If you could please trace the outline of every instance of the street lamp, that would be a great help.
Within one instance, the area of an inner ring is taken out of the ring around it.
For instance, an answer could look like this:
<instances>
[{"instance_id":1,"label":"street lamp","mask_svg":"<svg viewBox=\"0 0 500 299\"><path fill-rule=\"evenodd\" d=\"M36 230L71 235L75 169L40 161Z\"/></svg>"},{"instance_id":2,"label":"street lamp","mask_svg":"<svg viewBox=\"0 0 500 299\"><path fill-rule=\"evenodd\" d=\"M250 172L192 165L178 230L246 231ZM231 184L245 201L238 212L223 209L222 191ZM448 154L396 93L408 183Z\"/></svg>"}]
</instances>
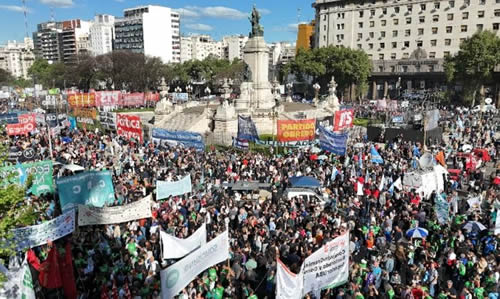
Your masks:
<instances>
[{"instance_id":1,"label":"street lamp","mask_svg":"<svg viewBox=\"0 0 500 299\"><path fill-rule=\"evenodd\" d=\"M288 82L286 85L287 91L287 102L292 102L292 98L293 84L292 82Z\"/></svg>"},{"instance_id":2,"label":"street lamp","mask_svg":"<svg viewBox=\"0 0 500 299\"><path fill-rule=\"evenodd\" d=\"M206 100L207 106L208 108L210 98L211 90L208 86L204 89L205 96L207 97Z\"/></svg>"},{"instance_id":3,"label":"street lamp","mask_svg":"<svg viewBox=\"0 0 500 299\"><path fill-rule=\"evenodd\" d=\"M193 89L193 88L190 84L186 87L186 91L188 94L188 100L189 98L190 93L192 93Z\"/></svg>"},{"instance_id":4,"label":"street lamp","mask_svg":"<svg viewBox=\"0 0 500 299\"><path fill-rule=\"evenodd\" d=\"M314 102L316 105L320 102L319 101L318 97L321 86L317 83L316 82L313 86L313 88L315 91L315 97Z\"/></svg>"}]
</instances>

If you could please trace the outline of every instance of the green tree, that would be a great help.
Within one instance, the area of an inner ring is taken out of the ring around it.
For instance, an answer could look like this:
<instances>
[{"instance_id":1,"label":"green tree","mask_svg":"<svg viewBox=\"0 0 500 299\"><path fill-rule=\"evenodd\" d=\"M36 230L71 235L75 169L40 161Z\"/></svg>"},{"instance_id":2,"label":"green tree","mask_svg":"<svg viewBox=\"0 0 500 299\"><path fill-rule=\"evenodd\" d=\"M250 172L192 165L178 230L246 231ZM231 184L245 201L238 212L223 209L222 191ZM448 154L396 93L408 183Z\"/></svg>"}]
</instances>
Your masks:
<instances>
[{"instance_id":1,"label":"green tree","mask_svg":"<svg viewBox=\"0 0 500 299\"><path fill-rule=\"evenodd\" d=\"M500 38L495 35L495 33L488 31L482 31L475 34L461 43L459 51L453 56L446 57L444 65L445 73L449 82L462 83L464 87L464 94L470 94L464 100L471 103L473 107L476 102L477 94L481 86L490 80L495 67L500 63Z\"/></svg>"},{"instance_id":2,"label":"green tree","mask_svg":"<svg viewBox=\"0 0 500 299\"><path fill-rule=\"evenodd\" d=\"M13 81L13 77L12 76L7 70L0 68L0 84L5 84L9 83Z\"/></svg>"}]
</instances>

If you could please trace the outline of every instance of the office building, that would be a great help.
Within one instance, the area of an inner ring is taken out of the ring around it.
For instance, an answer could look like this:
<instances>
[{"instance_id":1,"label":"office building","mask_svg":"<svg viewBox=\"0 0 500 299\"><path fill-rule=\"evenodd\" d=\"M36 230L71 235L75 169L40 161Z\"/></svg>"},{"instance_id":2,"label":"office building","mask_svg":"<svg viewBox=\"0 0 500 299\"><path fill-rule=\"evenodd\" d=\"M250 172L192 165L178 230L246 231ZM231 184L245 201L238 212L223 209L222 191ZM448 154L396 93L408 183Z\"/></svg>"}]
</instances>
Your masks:
<instances>
[{"instance_id":1,"label":"office building","mask_svg":"<svg viewBox=\"0 0 500 299\"><path fill-rule=\"evenodd\" d=\"M312 48L312 44L314 33L315 26L313 20L310 24L299 24L298 27L296 49L297 50L300 48L306 49L310 49Z\"/></svg>"},{"instance_id":2,"label":"office building","mask_svg":"<svg viewBox=\"0 0 500 299\"><path fill-rule=\"evenodd\" d=\"M114 29L115 16L102 14L95 16L93 23L90 28L90 50L93 55L102 55L111 52L113 49L113 43L115 34Z\"/></svg>"},{"instance_id":3,"label":"office building","mask_svg":"<svg viewBox=\"0 0 500 299\"><path fill-rule=\"evenodd\" d=\"M180 18L178 13L167 7L148 5L124 10L124 17L115 20L115 41L114 50L126 50L161 58L164 63L180 62L181 51L180 46Z\"/></svg>"},{"instance_id":4,"label":"office building","mask_svg":"<svg viewBox=\"0 0 500 299\"><path fill-rule=\"evenodd\" d=\"M221 58L223 53L222 42L218 41L214 41L209 35L194 35L186 37L181 37L181 57L180 62L182 63L191 60L203 60L208 57L211 56L218 58Z\"/></svg>"},{"instance_id":5,"label":"office building","mask_svg":"<svg viewBox=\"0 0 500 299\"><path fill-rule=\"evenodd\" d=\"M0 68L4 69L11 73L12 76L16 78L21 78L28 79L28 69L33 65L35 58L33 50L33 40L30 38L25 38L24 42L20 43L15 41L8 41L6 45L0 46Z\"/></svg>"},{"instance_id":6,"label":"office building","mask_svg":"<svg viewBox=\"0 0 500 299\"><path fill-rule=\"evenodd\" d=\"M236 35L232 36L227 36L223 37L222 44L224 52L222 57L230 60L234 60L235 58L240 59L244 58L243 57L243 51L242 51L248 40L248 36L242 35Z\"/></svg>"}]
</instances>

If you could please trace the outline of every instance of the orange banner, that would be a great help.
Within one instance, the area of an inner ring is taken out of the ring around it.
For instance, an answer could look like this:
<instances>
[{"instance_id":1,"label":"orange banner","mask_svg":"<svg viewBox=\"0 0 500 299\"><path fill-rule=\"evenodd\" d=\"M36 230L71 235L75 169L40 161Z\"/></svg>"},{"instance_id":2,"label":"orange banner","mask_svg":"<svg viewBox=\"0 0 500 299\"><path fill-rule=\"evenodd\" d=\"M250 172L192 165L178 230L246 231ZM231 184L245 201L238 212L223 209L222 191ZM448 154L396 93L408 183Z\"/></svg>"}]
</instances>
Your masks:
<instances>
[{"instance_id":1,"label":"orange banner","mask_svg":"<svg viewBox=\"0 0 500 299\"><path fill-rule=\"evenodd\" d=\"M95 120L96 118L97 120L97 110L95 109L76 108L75 108L73 110L73 115L76 117L90 118Z\"/></svg>"},{"instance_id":2,"label":"orange banner","mask_svg":"<svg viewBox=\"0 0 500 299\"><path fill-rule=\"evenodd\" d=\"M315 125L316 121L313 119L308 119L304 120L277 120L277 138L279 142L298 141L311 140L315 138Z\"/></svg>"},{"instance_id":3,"label":"orange banner","mask_svg":"<svg viewBox=\"0 0 500 299\"><path fill-rule=\"evenodd\" d=\"M95 93L79 93L75 94L69 94L67 100L68 100L68 104L72 107L94 107L96 106L95 97Z\"/></svg>"}]
</instances>

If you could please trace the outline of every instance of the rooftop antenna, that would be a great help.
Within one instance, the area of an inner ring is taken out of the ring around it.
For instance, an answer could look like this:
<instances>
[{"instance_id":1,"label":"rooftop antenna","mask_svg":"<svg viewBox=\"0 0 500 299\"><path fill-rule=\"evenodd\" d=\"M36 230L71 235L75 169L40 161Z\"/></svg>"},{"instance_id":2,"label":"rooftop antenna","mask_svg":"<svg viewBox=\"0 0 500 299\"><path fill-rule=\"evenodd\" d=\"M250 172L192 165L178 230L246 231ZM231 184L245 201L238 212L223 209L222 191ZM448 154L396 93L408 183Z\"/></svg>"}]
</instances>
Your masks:
<instances>
[{"instance_id":1,"label":"rooftop antenna","mask_svg":"<svg viewBox=\"0 0 500 299\"><path fill-rule=\"evenodd\" d=\"M29 38L28 32L28 28L27 13L26 0L22 0L23 8L24 17L25 29L25 37Z\"/></svg>"},{"instance_id":2,"label":"rooftop antenna","mask_svg":"<svg viewBox=\"0 0 500 299\"><path fill-rule=\"evenodd\" d=\"M55 21L54 12L54 8L52 7L50 8L51 14L51 21L54 22Z\"/></svg>"},{"instance_id":3,"label":"rooftop antenna","mask_svg":"<svg viewBox=\"0 0 500 299\"><path fill-rule=\"evenodd\" d=\"M300 24L301 14L301 8L297 8L297 24Z\"/></svg>"}]
</instances>

